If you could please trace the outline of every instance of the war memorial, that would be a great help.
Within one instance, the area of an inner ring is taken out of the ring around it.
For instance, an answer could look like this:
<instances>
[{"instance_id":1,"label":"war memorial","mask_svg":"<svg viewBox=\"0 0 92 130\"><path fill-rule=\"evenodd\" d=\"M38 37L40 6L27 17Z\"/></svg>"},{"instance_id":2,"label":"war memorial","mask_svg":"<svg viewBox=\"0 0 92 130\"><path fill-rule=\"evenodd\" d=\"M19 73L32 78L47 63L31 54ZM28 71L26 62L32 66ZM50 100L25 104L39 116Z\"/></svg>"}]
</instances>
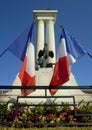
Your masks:
<instances>
[{"instance_id":1,"label":"war memorial","mask_svg":"<svg viewBox=\"0 0 92 130\"><path fill-rule=\"evenodd\" d=\"M28 104L31 103L35 105L37 105L41 102L49 102L47 103L53 102L54 99L56 103L59 104L62 102L67 102L73 105L72 106L75 110L75 105L81 101L82 100L84 100L86 102L91 102L92 104L92 91L90 88L89 90L85 89L84 90L85 86L80 87L71 71L70 78L70 79L62 85L59 85L58 91L54 94L56 95L51 96L49 89L49 85L52 77L55 65L55 64L57 61L55 42L55 33L54 26L56 23L57 16L58 14L58 10L50 10L46 9L48 10L33 10L34 21L36 24L36 36L35 61L35 69L36 85L36 90L26 96L21 96L21 89L18 88L21 86L21 82L18 75L19 73L17 74L13 83L12 86L15 89L11 89L7 92L2 92L0 95L0 101L1 103L10 101L10 103L8 107L11 107L12 103L17 101L17 103L23 103L27 102ZM92 120L92 113L91 115L91 122ZM83 87L83 89L81 88Z\"/></svg>"}]
</instances>

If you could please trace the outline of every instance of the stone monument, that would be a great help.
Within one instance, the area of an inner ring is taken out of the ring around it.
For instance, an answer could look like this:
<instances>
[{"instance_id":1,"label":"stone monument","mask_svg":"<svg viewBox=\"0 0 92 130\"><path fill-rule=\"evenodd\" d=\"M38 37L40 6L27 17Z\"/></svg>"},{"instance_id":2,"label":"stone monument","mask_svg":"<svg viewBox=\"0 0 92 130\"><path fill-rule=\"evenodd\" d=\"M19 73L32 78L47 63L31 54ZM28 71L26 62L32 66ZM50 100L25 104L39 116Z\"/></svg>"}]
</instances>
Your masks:
<instances>
[{"instance_id":1,"label":"stone monument","mask_svg":"<svg viewBox=\"0 0 92 130\"><path fill-rule=\"evenodd\" d=\"M55 34L54 25L56 21L56 17L58 12L57 10L33 10L34 20L36 22L37 28L36 45L36 59L35 57L36 65L36 84L38 87L43 86L49 86L51 79L53 73L54 65L56 62L55 38ZM92 100L92 96L90 93L88 99L88 94L86 94L82 91L79 89L75 90L69 89L63 90L61 89L60 91L59 89L55 95L60 96L75 96L76 100L76 102L78 102L82 99L86 100L87 101ZM20 95L20 91L22 90L16 89L11 89L6 95L7 99L5 100L9 99L10 95L12 95L15 99L16 97L16 96ZM78 85L73 74L71 72L70 80L63 85L64 86L78 86ZM45 90L41 89L38 90L38 89L29 95L34 96L44 96L45 94ZM20 86L20 81L17 75L13 83L13 86ZM47 95L50 96L49 90L47 90ZM41 99L36 99L37 102L43 100ZM31 98L31 101L34 101L34 99L32 100ZM46 40L45 42L45 38L46 36ZM3 95L3 99L4 101L4 97ZM46 29L46 34L45 32Z\"/></svg>"}]
</instances>

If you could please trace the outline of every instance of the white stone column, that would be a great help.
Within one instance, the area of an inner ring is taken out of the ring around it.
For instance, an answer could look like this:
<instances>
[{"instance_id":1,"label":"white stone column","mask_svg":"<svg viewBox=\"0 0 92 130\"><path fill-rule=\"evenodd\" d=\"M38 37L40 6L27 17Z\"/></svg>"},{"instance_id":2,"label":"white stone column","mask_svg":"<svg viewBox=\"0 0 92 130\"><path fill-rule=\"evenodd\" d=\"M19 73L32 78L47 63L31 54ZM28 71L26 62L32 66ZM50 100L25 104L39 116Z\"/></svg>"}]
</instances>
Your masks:
<instances>
[{"instance_id":1,"label":"white stone column","mask_svg":"<svg viewBox=\"0 0 92 130\"><path fill-rule=\"evenodd\" d=\"M48 48L49 51L53 51L54 55L54 57L53 58L49 57L47 62L50 63L55 63L56 61L56 55L55 44L55 40L54 27L54 20L53 19L50 19L46 20L46 41Z\"/></svg>"},{"instance_id":2,"label":"white stone column","mask_svg":"<svg viewBox=\"0 0 92 130\"><path fill-rule=\"evenodd\" d=\"M44 44L44 21L41 19L39 19L35 22L37 22L37 37L36 50L36 61L38 58L38 54L40 50L43 50Z\"/></svg>"}]
</instances>

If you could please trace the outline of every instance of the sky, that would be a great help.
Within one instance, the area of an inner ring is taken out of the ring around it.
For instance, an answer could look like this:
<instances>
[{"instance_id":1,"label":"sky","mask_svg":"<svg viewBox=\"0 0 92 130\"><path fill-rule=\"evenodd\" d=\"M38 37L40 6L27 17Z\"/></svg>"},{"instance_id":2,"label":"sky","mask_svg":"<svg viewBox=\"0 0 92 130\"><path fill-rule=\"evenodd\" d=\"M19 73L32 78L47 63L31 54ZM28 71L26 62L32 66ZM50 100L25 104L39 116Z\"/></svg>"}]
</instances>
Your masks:
<instances>
[{"instance_id":1,"label":"sky","mask_svg":"<svg viewBox=\"0 0 92 130\"><path fill-rule=\"evenodd\" d=\"M54 10L58 10L57 18L55 26L55 33L56 49L58 44L61 31L61 28L56 24L62 24L77 40L78 41L92 54L92 0L0 0L0 54L24 31L27 26L31 24L34 18L33 15L33 10L40 10L49 8L50 9ZM13 82L18 72L20 71L22 63L18 58L8 51L0 58L0 86L5 85L12 85ZM80 86L84 86L83 85L87 86L92 85L92 60L88 55L84 56L74 64L73 63L72 70L73 75L74 73L75 78Z\"/></svg>"}]
</instances>

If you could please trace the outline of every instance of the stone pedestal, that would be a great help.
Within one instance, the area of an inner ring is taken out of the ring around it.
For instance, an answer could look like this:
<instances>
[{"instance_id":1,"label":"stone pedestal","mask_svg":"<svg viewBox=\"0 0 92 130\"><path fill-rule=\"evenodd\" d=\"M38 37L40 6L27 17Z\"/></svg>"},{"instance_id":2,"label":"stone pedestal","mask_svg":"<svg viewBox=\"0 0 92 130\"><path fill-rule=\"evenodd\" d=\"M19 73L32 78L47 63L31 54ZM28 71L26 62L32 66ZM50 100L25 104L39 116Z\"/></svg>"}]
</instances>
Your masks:
<instances>
[{"instance_id":1,"label":"stone pedestal","mask_svg":"<svg viewBox=\"0 0 92 130\"><path fill-rule=\"evenodd\" d=\"M91 101L92 103L92 96L91 92L90 94L85 93L79 89L59 89L55 95L56 96L75 96L76 103L80 102L83 98L85 102ZM49 88L48 84L49 85L53 72L53 68L42 68L40 69L38 70L40 71L36 71L36 83L38 87L43 86L48 86ZM0 95L0 100L3 101L7 101L11 99L9 98L13 99L16 99L18 95L19 97L21 93L21 90L17 89L13 89L11 90L5 94L1 96ZM78 85L75 79L73 74L71 74L70 79L69 81L64 84L64 86L78 86ZM47 99L43 99L39 98L33 99L28 98L26 99L20 99L21 102L25 102L25 101L29 102L38 103L42 101L42 102L47 101ZM44 96L45 94L45 90L43 89L38 89L29 95L27 96ZM20 81L17 75L13 84L13 86L20 86ZM64 102L72 102L72 99L67 99L67 98L65 99L58 99L55 101L59 102L63 101ZM47 95L50 96L49 90L47 90Z\"/></svg>"}]
</instances>

